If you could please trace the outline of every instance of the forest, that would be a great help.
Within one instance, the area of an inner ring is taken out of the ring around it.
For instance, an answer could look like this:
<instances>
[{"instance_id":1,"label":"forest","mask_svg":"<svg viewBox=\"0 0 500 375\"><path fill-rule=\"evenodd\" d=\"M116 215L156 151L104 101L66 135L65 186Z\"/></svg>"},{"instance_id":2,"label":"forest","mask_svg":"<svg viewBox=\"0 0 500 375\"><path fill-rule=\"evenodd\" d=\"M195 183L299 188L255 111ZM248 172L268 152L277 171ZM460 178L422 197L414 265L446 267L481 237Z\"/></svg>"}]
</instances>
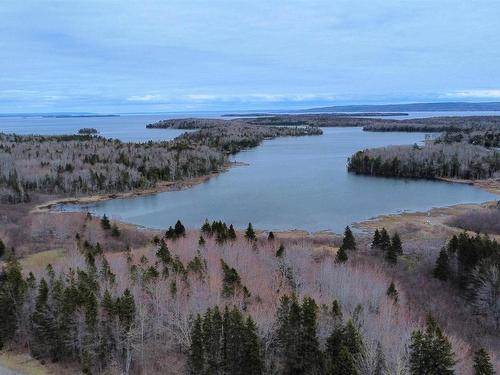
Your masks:
<instances>
[{"instance_id":1,"label":"forest","mask_svg":"<svg viewBox=\"0 0 500 375\"><path fill-rule=\"evenodd\" d=\"M499 303L500 297L500 244L486 236L479 235L471 236L467 232L463 232L458 235L454 235L440 251L433 274L437 279L454 284L472 307L475 313L486 318L496 330L500 330L500 307Z\"/></svg>"},{"instance_id":2,"label":"forest","mask_svg":"<svg viewBox=\"0 0 500 375\"><path fill-rule=\"evenodd\" d=\"M275 126L302 126L325 127L362 127L367 131L395 131L418 132L437 132L452 131L459 132L482 131L498 131L500 127L500 116L448 116L398 120L386 118L362 117L363 114L349 115L327 114L303 114L275 115L239 118L227 119L203 119L195 118L163 120L153 124L148 124L147 128L163 128L196 129L203 127L225 126L229 124Z\"/></svg>"},{"instance_id":3,"label":"forest","mask_svg":"<svg viewBox=\"0 0 500 375\"><path fill-rule=\"evenodd\" d=\"M400 120L393 120L375 121L371 124L367 124L363 129L367 131L394 131L417 132L460 132L483 131L500 131L500 116L445 116L443 117L436 117L412 119Z\"/></svg>"},{"instance_id":4,"label":"forest","mask_svg":"<svg viewBox=\"0 0 500 375\"><path fill-rule=\"evenodd\" d=\"M179 221L165 232L156 234L139 247L110 251L105 246L126 235L127 229L105 217L101 219L86 215L78 225L73 225L73 243L63 255L46 262L27 263L5 244L4 261L0 277L0 344L5 349L25 348L42 363L53 364L71 371L77 368L86 373L284 374L492 374L496 359L491 350L466 345L455 336L445 333L433 316L419 316L418 309L412 309L403 290L387 271L398 266L406 246L397 233L381 230L370 247L347 227L343 237L335 241L336 247L319 246L309 239L292 240L273 233L256 233L250 223L246 231L235 231L231 225L218 221L205 223L200 230L189 230ZM363 256L370 256L376 261L364 262Z\"/></svg>"},{"instance_id":5,"label":"forest","mask_svg":"<svg viewBox=\"0 0 500 375\"><path fill-rule=\"evenodd\" d=\"M29 201L33 193L80 196L85 195L122 192L153 188L163 182L175 182L187 180L217 172L228 165L227 154L237 152L244 148L257 146L263 139L284 136L320 135L322 130L315 128L297 128L251 127L232 126L223 128L217 127L184 134L172 141L164 142L128 143L92 135L48 136L24 136L0 134L0 202L16 203Z\"/></svg>"},{"instance_id":6,"label":"forest","mask_svg":"<svg viewBox=\"0 0 500 375\"><path fill-rule=\"evenodd\" d=\"M461 134L457 137L455 132L453 137L448 133L434 142L429 141L423 146L418 145L408 146L392 146L381 148L369 149L357 152L349 158L347 167L349 172L376 176L431 179L443 177L447 178L468 179L473 180L494 178L500 175L500 152L493 147L486 147L484 139L491 139L484 133L471 137L468 143ZM481 139L484 141L475 143L473 139ZM488 146L492 144L489 140Z\"/></svg>"}]
</instances>

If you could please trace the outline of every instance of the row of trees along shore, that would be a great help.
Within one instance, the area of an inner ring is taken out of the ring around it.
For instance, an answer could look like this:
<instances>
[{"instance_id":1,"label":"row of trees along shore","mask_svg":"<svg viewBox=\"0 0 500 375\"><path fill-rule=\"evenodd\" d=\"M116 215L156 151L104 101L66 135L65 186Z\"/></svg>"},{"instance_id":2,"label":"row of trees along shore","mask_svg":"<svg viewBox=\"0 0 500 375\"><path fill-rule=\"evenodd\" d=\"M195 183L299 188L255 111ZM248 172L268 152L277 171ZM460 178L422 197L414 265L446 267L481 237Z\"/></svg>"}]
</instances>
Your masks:
<instances>
[{"instance_id":1,"label":"row of trees along shore","mask_svg":"<svg viewBox=\"0 0 500 375\"><path fill-rule=\"evenodd\" d=\"M347 226L336 258L311 258L310 252L292 244L286 245L272 232L265 238L259 238L250 223L243 234L238 234L232 226L220 221L205 222L200 231L188 231L179 220L161 237L153 238L151 252L105 253L99 243L92 244L77 234L75 251L58 264L48 265L44 270L24 271L13 250L7 254L0 275L0 347L26 348L39 360L79 365L84 373L164 373L166 366L173 372L199 374L339 374L351 375L401 373L415 375L454 374L458 360L451 342L431 316L424 328L405 322L402 332L401 319L408 316L404 306L404 297L393 282L366 268L359 269L337 256L342 249L346 255L355 253L358 246L352 231ZM383 229L374 233L372 248L384 252L388 262L393 265L403 251L400 237ZM483 239L457 238L449 242L460 258L464 246L477 247L479 253L490 251L495 245ZM488 352L478 347L474 355L473 371L474 375L495 374ZM349 282L359 288L365 278L364 295L373 293L384 305L372 298L353 303L344 297L358 295ZM315 273L315 282L308 287L300 264ZM390 330L375 330L386 311ZM105 215L100 222L103 231L111 231L114 226ZM327 285L338 288L319 295L317 289L326 290ZM281 288L283 292L266 294ZM251 271L259 273L250 278ZM329 275L323 281L321 274Z\"/></svg>"},{"instance_id":2,"label":"row of trees along shore","mask_svg":"<svg viewBox=\"0 0 500 375\"><path fill-rule=\"evenodd\" d=\"M375 176L413 178L423 178L430 179L442 177L464 179L485 179L500 176L500 152L496 150L477 145L461 142L457 142L449 144L441 142L439 143L430 143L423 146L416 145L410 146L393 146L359 151L349 158L347 168L349 172Z\"/></svg>"},{"instance_id":3,"label":"row of trees along shore","mask_svg":"<svg viewBox=\"0 0 500 375\"><path fill-rule=\"evenodd\" d=\"M362 114L352 115L329 113L322 114L309 114L277 115L267 114L260 116L239 117L232 119L211 119L189 118L164 120L147 125L148 128L163 128L194 129L232 125L245 126L283 126L292 127L297 126L302 127L306 126L317 127L362 127L367 131L380 131L435 132L453 131L464 132L479 130L498 130L500 126L500 116L449 116L399 120L387 118L377 118L382 113L364 113L364 117L358 117ZM370 115L375 117L365 117Z\"/></svg>"},{"instance_id":4,"label":"row of trees along shore","mask_svg":"<svg viewBox=\"0 0 500 375\"><path fill-rule=\"evenodd\" d=\"M229 126L202 129L196 132L187 133L171 141L138 143L126 143L116 140L89 135L49 136L25 136L0 134L0 203L16 203L29 201L31 193L38 193L68 195L82 195L123 192L153 188L162 182L176 182L195 178L219 171L228 164L227 153L233 153L245 148L257 146L263 139L284 136L314 135L321 134L321 129L308 127L300 128L251 127Z\"/></svg>"}]
</instances>

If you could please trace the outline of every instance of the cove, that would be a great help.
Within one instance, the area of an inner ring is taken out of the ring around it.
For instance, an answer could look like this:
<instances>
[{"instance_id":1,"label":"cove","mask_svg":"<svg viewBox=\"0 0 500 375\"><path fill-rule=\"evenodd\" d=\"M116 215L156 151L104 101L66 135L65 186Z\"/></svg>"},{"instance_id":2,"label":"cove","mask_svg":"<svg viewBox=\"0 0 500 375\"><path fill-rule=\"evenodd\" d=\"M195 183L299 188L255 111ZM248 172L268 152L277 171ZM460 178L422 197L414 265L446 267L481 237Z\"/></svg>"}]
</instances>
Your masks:
<instances>
[{"instance_id":1,"label":"cove","mask_svg":"<svg viewBox=\"0 0 500 375\"><path fill-rule=\"evenodd\" d=\"M63 211L88 211L97 215L106 215L122 221L153 228L165 228L175 223L179 218L187 227L199 227L206 220L222 220L243 229L250 221L257 229L280 230L302 229L309 231L331 230L340 233L346 225L365 220L379 215L418 211L464 203L478 203L498 199L496 195L468 185L424 180L405 180L352 175L346 172L347 158L355 152L366 148L417 143L425 138L425 133L387 133L365 132L360 128L324 128L322 136L290 137L264 141L259 147L236 154L232 159L246 165L236 166L204 183L185 190L160 193L152 195L105 201L94 204L60 206Z\"/></svg>"}]
</instances>

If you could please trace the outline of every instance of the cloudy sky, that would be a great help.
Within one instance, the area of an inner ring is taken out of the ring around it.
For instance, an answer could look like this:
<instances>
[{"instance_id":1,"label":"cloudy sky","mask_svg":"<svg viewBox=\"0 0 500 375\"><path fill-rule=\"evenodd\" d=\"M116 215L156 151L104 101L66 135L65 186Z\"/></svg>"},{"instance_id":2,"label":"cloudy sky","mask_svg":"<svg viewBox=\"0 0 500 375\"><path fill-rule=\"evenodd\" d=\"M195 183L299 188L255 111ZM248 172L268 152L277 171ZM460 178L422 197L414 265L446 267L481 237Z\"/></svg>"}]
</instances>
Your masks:
<instances>
[{"instance_id":1,"label":"cloudy sky","mask_svg":"<svg viewBox=\"0 0 500 375\"><path fill-rule=\"evenodd\" d=\"M240 109L302 108L334 104L427 101L500 101L500 1L448 0L353 0L349 1L211 0L143 0L137 1L113 0L1 0L0 5L0 112L39 112L62 111L123 112Z\"/></svg>"}]
</instances>

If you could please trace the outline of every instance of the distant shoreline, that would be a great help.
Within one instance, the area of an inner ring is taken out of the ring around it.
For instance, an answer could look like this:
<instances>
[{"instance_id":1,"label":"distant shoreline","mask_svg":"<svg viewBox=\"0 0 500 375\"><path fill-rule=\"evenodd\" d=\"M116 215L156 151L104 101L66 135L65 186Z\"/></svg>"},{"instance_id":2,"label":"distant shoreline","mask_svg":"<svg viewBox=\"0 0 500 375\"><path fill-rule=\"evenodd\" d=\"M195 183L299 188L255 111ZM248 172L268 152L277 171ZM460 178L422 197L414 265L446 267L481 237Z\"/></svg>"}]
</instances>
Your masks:
<instances>
[{"instance_id":1,"label":"distant shoreline","mask_svg":"<svg viewBox=\"0 0 500 375\"><path fill-rule=\"evenodd\" d=\"M403 116L409 116L409 113L401 112L369 112L347 113L343 113L337 112L333 113L325 112L318 112L318 114L326 114L337 117L380 117ZM264 117L279 116L284 114L293 116L294 115L298 116L303 113L300 111L295 111L288 113L283 112L269 113L230 113L221 115L221 117ZM304 114L309 114L309 110L304 112Z\"/></svg>"}]
</instances>

